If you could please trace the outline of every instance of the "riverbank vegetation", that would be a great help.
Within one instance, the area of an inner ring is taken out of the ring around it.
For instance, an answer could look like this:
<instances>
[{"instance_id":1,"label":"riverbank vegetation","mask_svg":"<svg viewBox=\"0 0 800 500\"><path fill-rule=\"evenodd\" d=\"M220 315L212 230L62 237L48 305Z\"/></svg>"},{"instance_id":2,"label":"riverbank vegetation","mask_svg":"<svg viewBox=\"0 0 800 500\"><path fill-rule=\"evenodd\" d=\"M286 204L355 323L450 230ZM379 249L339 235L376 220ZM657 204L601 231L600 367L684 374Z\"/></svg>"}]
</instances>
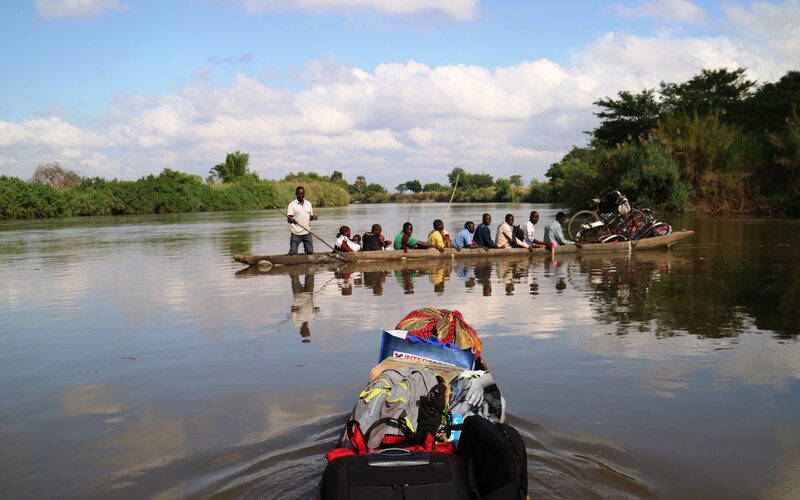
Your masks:
<instances>
[{"instance_id":1,"label":"riverbank vegetation","mask_svg":"<svg viewBox=\"0 0 800 500\"><path fill-rule=\"evenodd\" d=\"M800 71L790 71L776 82L759 85L745 77L745 69L735 69L704 70L688 81L680 84L662 82L659 89L645 89L638 93L620 91L615 99L607 97L594 102L602 110L596 113L601 122L592 132L587 146L574 148L547 172L548 186L540 186L547 200L564 202L578 209L586 200L617 188L640 204L671 211L767 213L800 214Z\"/></svg>"}]
</instances>

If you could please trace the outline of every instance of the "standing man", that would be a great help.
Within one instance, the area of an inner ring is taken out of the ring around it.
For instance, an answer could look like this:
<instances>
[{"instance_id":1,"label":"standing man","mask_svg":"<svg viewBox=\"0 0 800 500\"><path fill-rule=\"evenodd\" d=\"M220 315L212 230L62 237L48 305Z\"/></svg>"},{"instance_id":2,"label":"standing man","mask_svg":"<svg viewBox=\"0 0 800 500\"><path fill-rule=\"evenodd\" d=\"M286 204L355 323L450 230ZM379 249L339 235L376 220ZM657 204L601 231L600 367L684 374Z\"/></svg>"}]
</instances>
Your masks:
<instances>
[{"instance_id":1,"label":"standing man","mask_svg":"<svg viewBox=\"0 0 800 500\"><path fill-rule=\"evenodd\" d=\"M294 200L288 205L287 214L287 221L290 225L291 232L289 256L298 254L298 247L301 241L303 244L305 254L313 254L313 243L312 236L308 229L310 222L319 219L313 213L313 209L311 203L305 199L305 191L301 185L296 188L296 200Z\"/></svg>"},{"instance_id":2,"label":"standing man","mask_svg":"<svg viewBox=\"0 0 800 500\"><path fill-rule=\"evenodd\" d=\"M525 242L529 245L540 245L538 246L544 245L544 242L536 239L535 223L536 225L539 220L539 215L537 211L531 211L529 221L525 224L524 228Z\"/></svg>"},{"instance_id":3,"label":"standing man","mask_svg":"<svg viewBox=\"0 0 800 500\"><path fill-rule=\"evenodd\" d=\"M491 237L491 232L489 228L492 219L490 214L484 213L482 216L482 223L477 226L473 240L477 246L487 248L498 248Z\"/></svg>"},{"instance_id":4,"label":"standing man","mask_svg":"<svg viewBox=\"0 0 800 500\"><path fill-rule=\"evenodd\" d=\"M567 240L564 236L562 226L566 219L566 214L563 212L558 212L555 217L555 220L546 226L544 232L544 236L543 243L549 248L554 248L560 245L575 244L577 248L581 248L583 246L574 242L575 241Z\"/></svg>"}]
</instances>

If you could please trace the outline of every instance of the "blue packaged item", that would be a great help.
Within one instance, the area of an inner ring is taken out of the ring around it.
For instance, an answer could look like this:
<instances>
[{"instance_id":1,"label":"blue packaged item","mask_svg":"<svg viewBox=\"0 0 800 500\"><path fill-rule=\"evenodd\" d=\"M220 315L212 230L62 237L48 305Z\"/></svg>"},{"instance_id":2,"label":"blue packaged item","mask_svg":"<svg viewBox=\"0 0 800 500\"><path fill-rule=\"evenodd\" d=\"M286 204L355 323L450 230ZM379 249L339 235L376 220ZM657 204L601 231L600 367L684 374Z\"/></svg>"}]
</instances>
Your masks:
<instances>
[{"instance_id":1,"label":"blue packaged item","mask_svg":"<svg viewBox=\"0 0 800 500\"><path fill-rule=\"evenodd\" d=\"M454 413L451 417L451 424L456 425L463 424L463 416L458 413ZM447 441L453 442L457 442L459 439L462 430L452 430L450 436Z\"/></svg>"},{"instance_id":2,"label":"blue packaged item","mask_svg":"<svg viewBox=\"0 0 800 500\"><path fill-rule=\"evenodd\" d=\"M414 361L433 362L472 370L474 368L475 356L471 349L460 349L452 343L444 343L434 338L425 339L407 334L406 330L383 330L379 361L389 358L404 359Z\"/></svg>"}]
</instances>

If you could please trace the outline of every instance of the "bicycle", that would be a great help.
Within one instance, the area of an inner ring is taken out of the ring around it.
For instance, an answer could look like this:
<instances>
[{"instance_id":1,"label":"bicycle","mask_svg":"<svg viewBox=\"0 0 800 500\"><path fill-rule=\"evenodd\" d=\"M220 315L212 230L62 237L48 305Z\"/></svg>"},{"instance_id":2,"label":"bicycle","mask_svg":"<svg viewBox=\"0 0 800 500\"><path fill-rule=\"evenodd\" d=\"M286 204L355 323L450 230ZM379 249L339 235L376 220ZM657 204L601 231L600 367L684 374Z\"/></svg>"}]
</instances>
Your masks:
<instances>
[{"instance_id":1,"label":"bicycle","mask_svg":"<svg viewBox=\"0 0 800 500\"><path fill-rule=\"evenodd\" d=\"M574 214L569 221L567 229L569 237L579 243L600 242L610 236L624 232L632 234L648 221L648 216L642 211L632 207L627 198L618 191L614 191L605 196L603 200L597 198L590 200L594 205L594 210L582 210Z\"/></svg>"}]
</instances>

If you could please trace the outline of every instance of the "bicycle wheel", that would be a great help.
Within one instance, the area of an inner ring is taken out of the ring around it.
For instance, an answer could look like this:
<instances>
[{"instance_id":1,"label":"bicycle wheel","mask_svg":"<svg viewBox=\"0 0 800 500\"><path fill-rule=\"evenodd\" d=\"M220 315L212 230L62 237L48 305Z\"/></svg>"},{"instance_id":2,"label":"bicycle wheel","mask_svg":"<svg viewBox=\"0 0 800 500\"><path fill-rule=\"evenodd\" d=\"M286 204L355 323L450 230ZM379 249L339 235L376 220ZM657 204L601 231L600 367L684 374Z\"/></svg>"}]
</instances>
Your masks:
<instances>
[{"instance_id":1,"label":"bicycle wheel","mask_svg":"<svg viewBox=\"0 0 800 500\"><path fill-rule=\"evenodd\" d=\"M652 236L661 236L670 234L672 232L672 228L670 224L663 222L659 222L654 224L651 229L649 235Z\"/></svg>"},{"instance_id":2,"label":"bicycle wheel","mask_svg":"<svg viewBox=\"0 0 800 500\"><path fill-rule=\"evenodd\" d=\"M650 217L644 212L638 209L634 209L629 214L626 220L624 231L625 236L630 239L638 239L645 236L643 229L650 223Z\"/></svg>"},{"instance_id":3,"label":"bicycle wheel","mask_svg":"<svg viewBox=\"0 0 800 500\"><path fill-rule=\"evenodd\" d=\"M600 243L618 243L627 241L627 240L624 235L620 234L611 234L613 235L608 235L600 239Z\"/></svg>"},{"instance_id":4,"label":"bicycle wheel","mask_svg":"<svg viewBox=\"0 0 800 500\"><path fill-rule=\"evenodd\" d=\"M581 229L583 224L586 224L600 220L598 216L594 211L586 210L582 210L575 213L570 219L567 227L567 231L569 239L575 239Z\"/></svg>"}]
</instances>

